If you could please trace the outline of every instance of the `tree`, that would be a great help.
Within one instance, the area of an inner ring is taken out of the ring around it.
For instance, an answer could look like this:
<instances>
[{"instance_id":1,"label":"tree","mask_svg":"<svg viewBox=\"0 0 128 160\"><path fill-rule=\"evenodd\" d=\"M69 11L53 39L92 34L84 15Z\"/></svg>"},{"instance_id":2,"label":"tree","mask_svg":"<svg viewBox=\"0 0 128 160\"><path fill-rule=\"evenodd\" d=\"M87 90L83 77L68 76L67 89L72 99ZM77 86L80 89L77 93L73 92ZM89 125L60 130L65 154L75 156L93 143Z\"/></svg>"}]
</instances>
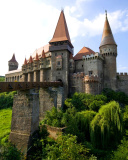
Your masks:
<instances>
[{"instance_id":1,"label":"tree","mask_svg":"<svg viewBox=\"0 0 128 160\"><path fill-rule=\"evenodd\" d=\"M107 149L111 146L116 146L120 140L122 135L122 128L123 123L121 111L118 103L114 101L112 101L107 104L102 106L99 111L97 115L96 115L92 121L90 126L91 132L91 141L94 146L94 147Z\"/></svg>"}]
</instances>

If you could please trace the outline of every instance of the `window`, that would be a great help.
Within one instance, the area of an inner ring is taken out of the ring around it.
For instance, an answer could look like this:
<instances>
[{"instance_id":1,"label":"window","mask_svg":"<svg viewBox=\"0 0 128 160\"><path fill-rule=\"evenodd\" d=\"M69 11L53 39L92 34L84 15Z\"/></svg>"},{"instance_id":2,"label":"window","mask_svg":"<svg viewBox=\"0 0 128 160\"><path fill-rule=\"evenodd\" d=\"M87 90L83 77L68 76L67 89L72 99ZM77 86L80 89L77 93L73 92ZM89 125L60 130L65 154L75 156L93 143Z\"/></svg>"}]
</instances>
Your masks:
<instances>
[{"instance_id":1,"label":"window","mask_svg":"<svg viewBox=\"0 0 128 160\"><path fill-rule=\"evenodd\" d=\"M57 65L60 65L60 61L57 61Z\"/></svg>"},{"instance_id":2,"label":"window","mask_svg":"<svg viewBox=\"0 0 128 160\"><path fill-rule=\"evenodd\" d=\"M89 76L91 76L93 72L91 71L89 71Z\"/></svg>"},{"instance_id":3,"label":"window","mask_svg":"<svg viewBox=\"0 0 128 160\"><path fill-rule=\"evenodd\" d=\"M83 68L83 65L82 66Z\"/></svg>"}]
</instances>

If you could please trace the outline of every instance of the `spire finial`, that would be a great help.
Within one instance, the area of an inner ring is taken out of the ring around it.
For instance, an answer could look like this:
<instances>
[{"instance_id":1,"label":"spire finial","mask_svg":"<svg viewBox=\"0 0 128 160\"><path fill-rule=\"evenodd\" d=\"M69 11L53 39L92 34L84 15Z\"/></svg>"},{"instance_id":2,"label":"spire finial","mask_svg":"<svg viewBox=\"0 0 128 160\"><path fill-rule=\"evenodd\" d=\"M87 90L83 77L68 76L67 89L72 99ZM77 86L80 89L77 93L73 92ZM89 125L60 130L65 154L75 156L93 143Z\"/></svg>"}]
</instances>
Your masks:
<instances>
[{"instance_id":1,"label":"spire finial","mask_svg":"<svg viewBox=\"0 0 128 160\"><path fill-rule=\"evenodd\" d=\"M107 10L105 10L105 13L107 19Z\"/></svg>"}]
</instances>

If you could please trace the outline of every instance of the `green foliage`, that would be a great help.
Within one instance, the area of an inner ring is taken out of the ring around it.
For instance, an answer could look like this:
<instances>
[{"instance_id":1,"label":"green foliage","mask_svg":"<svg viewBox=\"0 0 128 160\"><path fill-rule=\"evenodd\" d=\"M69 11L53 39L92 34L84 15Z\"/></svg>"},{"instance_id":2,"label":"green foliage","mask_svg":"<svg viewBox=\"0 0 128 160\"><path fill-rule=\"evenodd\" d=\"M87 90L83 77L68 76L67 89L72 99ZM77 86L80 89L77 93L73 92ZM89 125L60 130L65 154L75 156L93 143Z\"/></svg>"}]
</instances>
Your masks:
<instances>
[{"instance_id":1,"label":"green foliage","mask_svg":"<svg viewBox=\"0 0 128 160\"><path fill-rule=\"evenodd\" d=\"M10 144L8 144L4 149L3 153L0 155L3 160L22 160L23 159L23 155L20 150L17 149L14 145Z\"/></svg>"},{"instance_id":2,"label":"green foliage","mask_svg":"<svg viewBox=\"0 0 128 160\"><path fill-rule=\"evenodd\" d=\"M79 133L83 133L84 137L85 138L80 141L85 141L86 140L90 141L90 124L94 117L95 117L96 113L97 112L91 111L86 110L88 111L77 112L75 119L76 119L76 125L78 126L79 132Z\"/></svg>"},{"instance_id":3,"label":"green foliage","mask_svg":"<svg viewBox=\"0 0 128 160\"><path fill-rule=\"evenodd\" d=\"M98 111L98 110L101 106L102 105L106 103L107 101L107 97L103 95L96 95L96 96L94 95L82 93L77 93L76 91L72 97L72 99L67 99L65 102L65 106L66 104L67 108L71 107L75 107L77 111L88 110L88 109L96 111Z\"/></svg>"},{"instance_id":4,"label":"green foliage","mask_svg":"<svg viewBox=\"0 0 128 160\"><path fill-rule=\"evenodd\" d=\"M89 106L90 110L97 111L97 113L99 109L103 104L104 106L105 102L101 100L102 101L95 100L91 102Z\"/></svg>"},{"instance_id":5,"label":"green foliage","mask_svg":"<svg viewBox=\"0 0 128 160\"><path fill-rule=\"evenodd\" d=\"M121 143L118 147L116 151L113 152L113 156L112 156L111 160L128 160L128 140L124 139L121 141Z\"/></svg>"},{"instance_id":6,"label":"green foliage","mask_svg":"<svg viewBox=\"0 0 128 160\"><path fill-rule=\"evenodd\" d=\"M123 118L124 128L128 130L128 105L127 106L126 105L124 109Z\"/></svg>"},{"instance_id":7,"label":"green foliage","mask_svg":"<svg viewBox=\"0 0 128 160\"><path fill-rule=\"evenodd\" d=\"M5 77L0 77L0 82L5 82Z\"/></svg>"},{"instance_id":8,"label":"green foliage","mask_svg":"<svg viewBox=\"0 0 128 160\"><path fill-rule=\"evenodd\" d=\"M7 141L9 133L10 133L11 123L12 111L9 107L8 109L4 109L0 110L0 143L2 143L2 144Z\"/></svg>"},{"instance_id":9,"label":"green foliage","mask_svg":"<svg viewBox=\"0 0 128 160\"><path fill-rule=\"evenodd\" d=\"M123 125L122 117L120 109L119 104L114 101L111 102L101 107L98 114L96 115L92 121L90 126L91 132L91 141L93 145L97 148L104 148L108 149L110 147L116 146L120 139L122 134L122 123Z\"/></svg>"},{"instance_id":10,"label":"green foliage","mask_svg":"<svg viewBox=\"0 0 128 160\"><path fill-rule=\"evenodd\" d=\"M13 98L16 93L16 91L11 91L13 92L6 92L0 93L0 109L12 107L13 105Z\"/></svg>"},{"instance_id":11,"label":"green foliage","mask_svg":"<svg viewBox=\"0 0 128 160\"><path fill-rule=\"evenodd\" d=\"M61 123L62 117L63 117L63 113L60 109L59 112L55 107L51 107L53 108L49 111L47 111L45 117L41 123L44 124L45 124L55 127L62 127L65 125Z\"/></svg>"},{"instance_id":12,"label":"green foliage","mask_svg":"<svg viewBox=\"0 0 128 160\"><path fill-rule=\"evenodd\" d=\"M108 101L108 102L114 100L120 103L124 104L128 104L128 96L123 92L116 92L110 89L106 88L107 89L104 89L102 94L106 96Z\"/></svg>"},{"instance_id":13,"label":"green foliage","mask_svg":"<svg viewBox=\"0 0 128 160\"><path fill-rule=\"evenodd\" d=\"M86 160L90 158L88 156L89 150L87 149L82 145L77 143L76 136L75 136L68 134L69 135L65 135L59 136L55 144L51 146L49 145L48 144L46 148L47 152L47 159L52 160L56 160L54 159L59 160Z\"/></svg>"}]
</instances>

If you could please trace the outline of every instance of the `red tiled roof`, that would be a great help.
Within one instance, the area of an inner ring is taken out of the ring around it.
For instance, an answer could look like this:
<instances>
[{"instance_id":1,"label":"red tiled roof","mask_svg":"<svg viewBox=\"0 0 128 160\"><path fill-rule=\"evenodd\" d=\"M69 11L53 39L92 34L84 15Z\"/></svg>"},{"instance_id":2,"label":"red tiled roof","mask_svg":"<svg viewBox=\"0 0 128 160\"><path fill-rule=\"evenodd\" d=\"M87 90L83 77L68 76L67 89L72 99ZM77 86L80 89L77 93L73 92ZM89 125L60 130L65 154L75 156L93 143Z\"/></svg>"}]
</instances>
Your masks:
<instances>
[{"instance_id":1,"label":"red tiled roof","mask_svg":"<svg viewBox=\"0 0 128 160\"><path fill-rule=\"evenodd\" d=\"M91 54L95 54L95 52L89 48L88 47L84 47L74 56L74 60L81 60L82 58L82 56L91 55Z\"/></svg>"},{"instance_id":2,"label":"red tiled roof","mask_svg":"<svg viewBox=\"0 0 128 160\"><path fill-rule=\"evenodd\" d=\"M116 43L113 36L109 23L107 16L107 13L106 15L106 19L105 20L104 27L103 31L102 38L101 42L100 47L104 45L110 44L114 45L112 44L116 45Z\"/></svg>"},{"instance_id":3,"label":"red tiled roof","mask_svg":"<svg viewBox=\"0 0 128 160\"><path fill-rule=\"evenodd\" d=\"M29 62L29 63L33 63L32 55L31 57L30 55Z\"/></svg>"},{"instance_id":4,"label":"red tiled roof","mask_svg":"<svg viewBox=\"0 0 128 160\"><path fill-rule=\"evenodd\" d=\"M15 54L13 54L12 59L8 62L13 62L18 63L15 58Z\"/></svg>"},{"instance_id":5,"label":"red tiled roof","mask_svg":"<svg viewBox=\"0 0 128 160\"><path fill-rule=\"evenodd\" d=\"M69 34L68 29L65 18L63 10L62 10L57 24L53 37L50 42L64 41L67 40L71 43L71 42Z\"/></svg>"},{"instance_id":6,"label":"red tiled roof","mask_svg":"<svg viewBox=\"0 0 128 160\"><path fill-rule=\"evenodd\" d=\"M38 55L38 53L36 53L35 61L38 61L39 60Z\"/></svg>"},{"instance_id":7,"label":"red tiled roof","mask_svg":"<svg viewBox=\"0 0 128 160\"><path fill-rule=\"evenodd\" d=\"M41 57L44 58L46 57L45 54L44 50L43 48Z\"/></svg>"},{"instance_id":8,"label":"red tiled roof","mask_svg":"<svg viewBox=\"0 0 128 160\"><path fill-rule=\"evenodd\" d=\"M41 47L34 51L33 55L32 53L32 58L35 58L36 57L36 53L38 53L38 57L41 57L42 55L42 53L43 49L45 53L49 52L49 44L46 45Z\"/></svg>"},{"instance_id":9,"label":"red tiled roof","mask_svg":"<svg viewBox=\"0 0 128 160\"><path fill-rule=\"evenodd\" d=\"M27 65L27 61L25 57L24 65Z\"/></svg>"}]
</instances>

